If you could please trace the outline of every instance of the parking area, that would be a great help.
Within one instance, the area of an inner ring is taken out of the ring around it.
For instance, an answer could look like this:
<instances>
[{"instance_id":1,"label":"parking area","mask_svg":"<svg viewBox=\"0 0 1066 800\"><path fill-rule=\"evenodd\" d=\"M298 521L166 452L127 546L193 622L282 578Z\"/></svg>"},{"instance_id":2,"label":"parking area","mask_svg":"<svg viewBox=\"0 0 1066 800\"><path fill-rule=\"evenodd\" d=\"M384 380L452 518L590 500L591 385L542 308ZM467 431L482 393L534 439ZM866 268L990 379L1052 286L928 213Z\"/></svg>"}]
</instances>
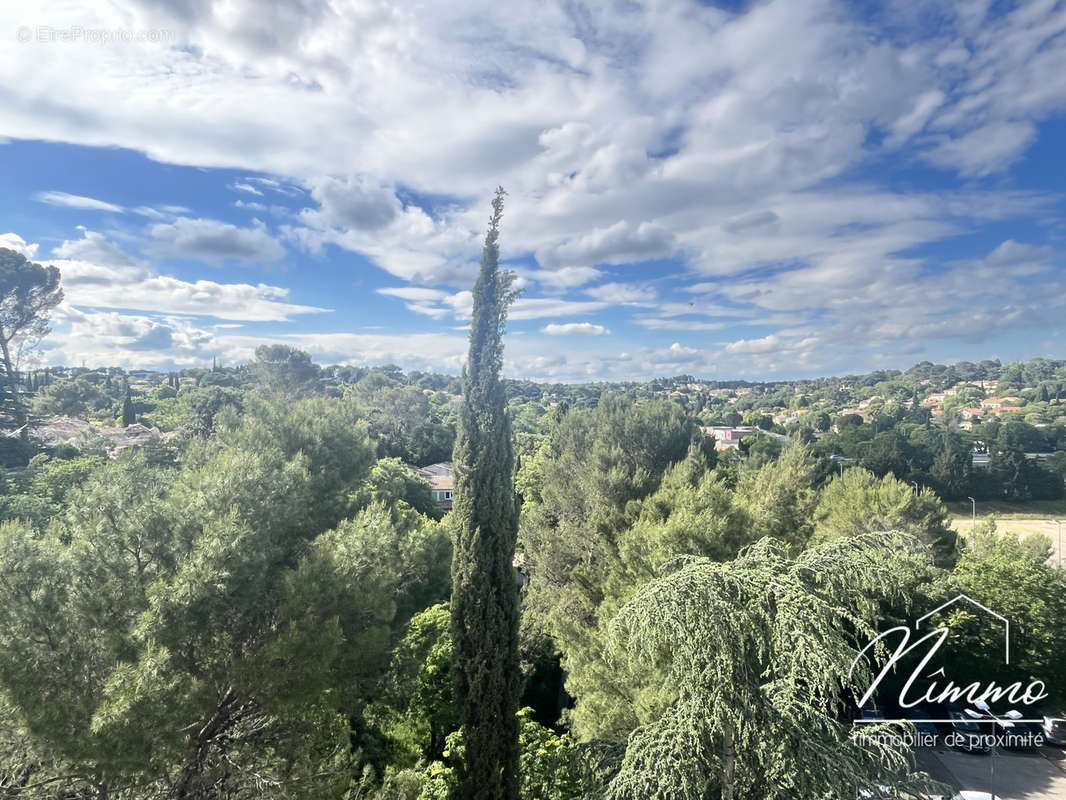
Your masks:
<instances>
[{"instance_id":1,"label":"parking area","mask_svg":"<svg viewBox=\"0 0 1066 800\"><path fill-rule=\"evenodd\" d=\"M919 752L919 765L934 777L952 784L958 789L994 793L995 798L1005 800L1066 800L1066 759L1061 748L1044 747L1035 752L1014 752L999 750L994 754L968 754L948 749L924 749Z\"/></svg>"}]
</instances>

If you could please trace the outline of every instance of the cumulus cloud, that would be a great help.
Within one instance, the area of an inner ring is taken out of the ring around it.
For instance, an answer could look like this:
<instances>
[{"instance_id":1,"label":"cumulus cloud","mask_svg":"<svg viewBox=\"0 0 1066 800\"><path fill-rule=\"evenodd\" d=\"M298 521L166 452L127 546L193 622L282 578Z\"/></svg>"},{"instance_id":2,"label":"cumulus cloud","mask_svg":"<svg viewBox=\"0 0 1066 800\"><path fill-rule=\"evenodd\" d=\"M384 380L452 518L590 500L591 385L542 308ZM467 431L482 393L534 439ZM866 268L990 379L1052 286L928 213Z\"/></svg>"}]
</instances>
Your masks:
<instances>
[{"instance_id":1,"label":"cumulus cloud","mask_svg":"<svg viewBox=\"0 0 1066 800\"><path fill-rule=\"evenodd\" d=\"M157 256L198 259L211 263L233 260L254 263L269 263L278 261L284 257L285 249L261 224L248 228L241 228L235 225L211 219L180 217L171 223L157 223L149 229L156 242L152 249Z\"/></svg>"},{"instance_id":2,"label":"cumulus cloud","mask_svg":"<svg viewBox=\"0 0 1066 800\"><path fill-rule=\"evenodd\" d=\"M1048 237L973 258L928 256L937 242L961 242L987 225L1025 218L1060 222L1059 200L1010 188L1001 178L1032 146L1043 122L1066 110L1066 27L1060 5L951 2L938 6L936 26L906 3L882 4L874 21L855 6L827 0L771 0L734 10L678 0L621 7L548 2L512 8L475 0L410 8L319 3L230 1L225 15L209 4L131 0L84 9L73 23L88 27L171 26L182 39L176 48L136 42L119 49L25 46L5 50L9 91L0 109L0 135L136 149L163 163L256 171L233 183L249 211L281 209L256 195L291 203L279 236L287 244L321 254L330 245L361 254L417 293L384 292L415 313L442 320L465 319L477 263L491 188L502 182L510 192L503 230L504 256L521 265L532 286L511 312L515 320L591 314L619 304L638 303L636 325L650 339L655 331L711 332L730 319L746 327L729 336L740 368L816 364L812 333L850 359L852 343L881 330L905 349L918 335L947 338L970 327L975 303L989 303L988 332L1050 319L1028 297L1054 297L1060 256L1044 249ZM285 248L264 226L240 227L154 204L131 209L155 223L149 255L275 263ZM628 359L576 355L562 364L531 353L525 363L547 375L583 375L599 357L604 370L665 369L686 355L695 366L730 363L723 344L716 355L627 346ZM671 297L669 285L625 274L631 263L662 259L696 276L684 302ZM884 169L944 169L932 190L888 180ZM51 191L52 201L83 210L122 211L112 202ZM88 233L62 247L71 261L101 262ZM772 334L789 359L751 350ZM475 19L492 37L455 36ZM21 24L15 6L0 11L8 30ZM996 292L974 280L993 271L1001 284ZM65 7L46 3L41 15L64 20ZM613 339L625 333L612 318Z\"/></svg>"},{"instance_id":3,"label":"cumulus cloud","mask_svg":"<svg viewBox=\"0 0 1066 800\"><path fill-rule=\"evenodd\" d=\"M400 210L400 204L394 193L381 186L375 185L364 177L354 177L341 180L329 177L324 177L312 181L310 187L311 198L320 206L315 210L305 210L300 216L313 227L322 228L329 227L362 230L376 230L387 226L396 218Z\"/></svg>"},{"instance_id":4,"label":"cumulus cloud","mask_svg":"<svg viewBox=\"0 0 1066 800\"><path fill-rule=\"evenodd\" d=\"M59 258L77 260L105 265L120 266L131 266L136 263L134 259L117 246L108 240L100 233L82 228L82 239L72 240L66 240L60 245L53 249L53 255Z\"/></svg>"},{"instance_id":5,"label":"cumulus cloud","mask_svg":"<svg viewBox=\"0 0 1066 800\"><path fill-rule=\"evenodd\" d=\"M608 227L594 230L551 247L539 250L537 254L541 263L549 267L565 264L586 265L628 263L671 256L675 249L672 234L660 225L650 222L642 222L634 226L623 219Z\"/></svg>"},{"instance_id":6,"label":"cumulus cloud","mask_svg":"<svg viewBox=\"0 0 1066 800\"><path fill-rule=\"evenodd\" d=\"M52 251L58 257L47 261L59 269L65 297L64 304L73 314L78 309L108 309L172 315L179 314L247 322L283 322L301 314L324 313L327 309L288 302L290 289L266 284L226 283L205 280L187 281L156 272L146 264L135 260L101 234L84 229L82 239L65 241ZM21 236L12 233L0 236L0 247L5 241L19 246L22 252L33 254L38 250L38 244L27 244ZM113 313L109 319L118 319Z\"/></svg>"},{"instance_id":7,"label":"cumulus cloud","mask_svg":"<svg viewBox=\"0 0 1066 800\"><path fill-rule=\"evenodd\" d=\"M55 312L57 328L45 341L47 362L55 364L77 363L82 357L93 362L144 368L148 367L161 368L201 364L214 353L216 338L212 332L198 327L185 318L159 318L108 311L83 311L64 302Z\"/></svg>"},{"instance_id":8,"label":"cumulus cloud","mask_svg":"<svg viewBox=\"0 0 1066 800\"><path fill-rule=\"evenodd\" d=\"M925 156L931 162L953 168L968 176L983 176L1001 170L1016 160L1036 138L1036 126L1030 121L997 120L957 137L941 137L935 146Z\"/></svg>"},{"instance_id":9,"label":"cumulus cloud","mask_svg":"<svg viewBox=\"0 0 1066 800\"><path fill-rule=\"evenodd\" d=\"M571 301L553 298L541 298L519 297L509 311L509 319L524 320L563 316L573 316L600 311L608 307L607 303L599 301L586 302L582 301Z\"/></svg>"},{"instance_id":10,"label":"cumulus cloud","mask_svg":"<svg viewBox=\"0 0 1066 800\"><path fill-rule=\"evenodd\" d=\"M1035 246L1008 239L995 248L984 260L985 264L995 267L1015 267L1025 265L1043 265L1055 256L1055 249L1049 246Z\"/></svg>"},{"instance_id":11,"label":"cumulus cloud","mask_svg":"<svg viewBox=\"0 0 1066 800\"><path fill-rule=\"evenodd\" d=\"M265 284L221 283L206 280L186 281L166 275L157 275L140 268L118 268L78 261L52 261L60 270L66 298L69 303L80 307L122 309L205 316L228 320L271 322L285 321L302 314L323 313L326 309L288 302L289 289Z\"/></svg>"},{"instance_id":12,"label":"cumulus cloud","mask_svg":"<svg viewBox=\"0 0 1066 800\"><path fill-rule=\"evenodd\" d=\"M34 243L27 243L19 234L10 233L0 234L0 247L14 250L29 259L35 258L38 248L38 244Z\"/></svg>"}]
</instances>

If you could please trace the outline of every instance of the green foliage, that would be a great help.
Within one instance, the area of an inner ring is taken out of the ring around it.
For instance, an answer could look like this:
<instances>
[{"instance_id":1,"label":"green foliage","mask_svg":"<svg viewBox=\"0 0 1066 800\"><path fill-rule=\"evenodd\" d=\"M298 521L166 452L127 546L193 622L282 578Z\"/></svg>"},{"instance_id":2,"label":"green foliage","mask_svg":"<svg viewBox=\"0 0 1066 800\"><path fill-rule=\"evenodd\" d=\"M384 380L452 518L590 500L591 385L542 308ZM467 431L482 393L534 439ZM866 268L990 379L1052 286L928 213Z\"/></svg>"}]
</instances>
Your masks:
<instances>
[{"instance_id":1,"label":"green foliage","mask_svg":"<svg viewBox=\"0 0 1066 800\"><path fill-rule=\"evenodd\" d=\"M541 800L576 800L585 796L589 788L579 752L573 739L567 734L558 734L540 725L535 721L532 709L524 708L518 714L520 729L520 797Z\"/></svg>"},{"instance_id":2,"label":"green foliage","mask_svg":"<svg viewBox=\"0 0 1066 800\"><path fill-rule=\"evenodd\" d=\"M928 779L914 772L910 751L838 722L834 713L842 692L857 690L870 677L862 662L853 675L849 670L877 618L879 600L901 597L923 566L907 536L871 534L836 540L791 558L782 542L765 538L728 563L693 558L669 575L645 585L612 622L611 641L616 661L661 673L674 701L657 719L637 729L630 738L621 768L605 794L613 800L701 800L708 798L818 797L851 800L859 787L923 788Z\"/></svg>"},{"instance_id":3,"label":"green foliage","mask_svg":"<svg viewBox=\"0 0 1066 800\"><path fill-rule=\"evenodd\" d=\"M132 397L128 388L127 389L123 401L121 416L121 425L124 427L134 424L136 421L136 416Z\"/></svg>"},{"instance_id":4,"label":"green foliage","mask_svg":"<svg viewBox=\"0 0 1066 800\"><path fill-rule=\"evenodd\" d=\"M153 466L143 452L126 453L96 470L83 488L68 491L68 511L43 534L27 526L5 523L0 535L0 683L33 741L109 789L144 796L167 784L177 796L201 796L210 787L234 797L340 797L349 784L353 763L347 721L373 692L395 636L423 602L438 602L447 592L448 541L441 527L412 512L375 504L329 533L319 533L342 519L350 491L365 478L373 453L365 427L355 423L346 404L309 401L285 407L261 407L243 422L190 449L180 468Z\"/></svg>"},{"instance_id":5,"label":"green foliage","mask_svg":"<svg viewBox=\"0 0 1066 800\"><path fill-rule=\"evenodd\" d=\"M413 617L403 638L395 648L386 681L385 697L372 713L394 744L390 764L409 767L423 759L429 761L441 759L445 746L445 737L459 729L460 720L455 701L455 689L451 666L453 651L450 632L451 620L447 605L441 604L431 607Z\"/></svg>"},{"instance_id":6,"label":"green foliage","mask_svg":"<svg viewBox=\"0 0 1066 800\"><path fill-rule=\"evenodd\" d=\"M848 468L841 476L833 478L826 486L814 514L816 525L814 543L822 543L838 537L857 536L873 531L903 531L915 537L929 547L938 566L950 567L956 560L956 534L948 524L948 511L934 493L927 487L916 493L914 487L897 480L891 474L881 479L863 468Z\"/></svg>"},{"instance_id":7,"label":"green foliage","mask_svg":"<svg viewBox=\"0 0 1066 800\"><path fill-rule=\"evenodd\" d=\"M180 425L192 436L208 436L214 431L216 420L226 409L239 411L243 403L242 395L238 391L216 386L210 387L197 387L183 390L178 396L181 409Z\"/></svg>"},{"instance_id":8,"label":"green foliage","mask_svg":"<svg viewBox=\"0 0 1066 800\"><path fill-rule=\"evenodd\" d=\"M423 465L450 460L455 441L455 433L450 400L417 387L400 385L384 379L379 373L372 372L363 378L353 387L352 392L369 419L371 433L378 444L380 456L395 457L412 464Z\"/></svg>"},{"instance_id":9,"label":"green foliage","mask_svg":"<svg viewBox=\"0 0 1066 800\"><path fill-rule=\"evenodd\" d=\"M750 517L749 537L753 540L768 536L786 542L796 551L806 545L811 533L811 516L817 501L817 494L814 489L816 473L809 448L797 443L790 443L777 461L766 463L756 469L741 469L736 484L737 501Z\"/></svg>"},{"instance_id":10,"label":"green foliage","mask_svg":"<svg viewBox=\"0 0 1066 800\"><path fill-rule=\"evenodd\" d=\"M972 459L970 451L957 433L945 431L941 433L930 472L930 476L934 485L943 499L950 500L965 497L971 483Z\"/></svg>"},{"instance_id":11,"label":"green foliage","mask_svg":"<svg viewBox=\"0 0 1066 800\"><path fill-rule=\"evenodd\" d=\"M0 248L0 356L3 372L0 383L10 407L0 410L9 412L17 423L24 422L24 412L15 387L19 351L37 344L48 332L48 318L51 311L63 298L59 270L53 266L46 266L28 261L22 254L8 248Z\"/></svg>"},{"instance_id":12,"label":"green foliage","mask_svg":"<svg viewBox=\"0 0 1066 800\"><path fill-rule=\"evenodd\" d=\"M474 288L469 357L464 372L464 394L455 449L455 500L452 514L455 537L452 601L453 670L466 745L465 758L458 760L460 795L464 800L513 800L517 799L518 737L516 717L521 686L518 653L519 598L513 568L518 522L518 506L515 491L513 442L500 375L506 310L512 299L510 274L499 271L498 234L503 205L503 189L497 189L479 275Z\"/></svg>"},{"instance_id":13,"label":"green foliage","mask_svg":"<svg viewBox=\"0 0 1066 800\"><path fill-rule=\"evenodd\" d=\"M640 384L570 386L498 379L509 279L497 269L496 214L486 248L462 407L458 379L385 367L318 367L300 350L265 348L253 366L135 377L129 395L121 370L36 371L26 383L43 415L68 413L113 424L118 413L185 434L166 447L143 447L106 460L107 440L33 459L25 469L0 478L0 786L42 784L20 795L60 800L181 796L406 800L476 796L470 785L491 786L482 795L539 798L611 797L727 797L721 778L733 761L733 797L844 797L848 773L891 786L909 768L905 755L848 738L831 701L847 682L829 678L879 612L906 617L903 589L925 611L963 591L1012 617L1016 657L1005 671L991 631L963 608L952 612L953 652L1000 681L1056 678L1066 671L1062 574L1048 567L1044 540L1002 540L988 524L953 573L923 565L913 541L881 530L910 532L949 566L956 555L943 508L928 488L915 495L911 480L948 497L1057 498L1066 472L1066 364L1051 361L1002 368L998 361L776 384L705 382L683 375ZM1025 419L991 420L967 432L932 423L920 400L930 392L1002 373L1023 397ZM457 511L440 523L425 482L401 464L447 460L459 412ZM792 444L754 435L738 452L715 453L694 422L745 421L765 427L786 407ZM517 485L522 496L521 557L526 574L519 641L512 566ZM456 536L456 620L448 612L453 547ZM839 476L831 454L868 466ZM990 469L971 468L972 448L991 453ZM514 718L519 686L528 677L524 711ZM568 703L558 732L545 728Z\"/></svg>"},{"instance_id":14,"label":"green foliage","mask_svg":"<svg viewBox=\"0 0 1066 800\"><path fill-rule=\"evenodd\" d=\"M519 727L519 783L518 796L526 800L582 800L593 788L589 781L585 755L567 734L558 734L540 725L535 721L532 709L524 708L515 716ZM377 800L446 800L460 789L456 770L443 761L435 760L420 770L411 768L387 775L380 790L369 796ZM452 763L458 763L467 751L463 734L457 731L447 736L442 755Z\"/></svg>"},{"instance_id":15,"label":"green foliage","mask_svg":"<svg viewBox=\"0 0 1066 800\"><path fill-rule=\"evenodd\" d=\"M938 604L962 592L1011 620L1011 664L1005 665L1002 658L1003 630L997 626L990 626L986 617L966 608L956 609L948 622L951 633L945 648L956 657L954 674L980 675L982 681L995 680L1005 685L1015 680L1043 680L1057 702L1066 702L1061 676L1066 675L1066 575L1048 563L1050 543L1045 537L1033 536L1021 542L1013 536L997 535L994 526L977 537L976 553L966 549L939 596L931 598Z\"/></svg>"},{"instance_id":16,"label":"green foliage","mask_svg":"<svg viewBox=\"0 0 1066 800\"><path fill-rule=\"evenodd\" d=\"M640 517L640 501L658 489L672 463L690 461L672 480L657 505L660 520L669 516L668 507L690 494L709 464L702 446L692 446L695 425L675 404L664 401L630 401L616 395L604 395L594 409L572 410L558 422L532 464L522 526L522 549L532 582L526 608L541 619L562 651L569 692L579 698L570 720L580 738L612 732L624 735L637 721L632 701L639 690L628 677L608 668L602 658L601 605L617 608L618 597L636 586L630 569L646 580L651 569L674 554L669 548L693 538L702 539L704 534L681 520L656 543L637 533L623 544L625 533ZM642 532L654 527L652 510ZM708 539L717 536L717 526L706 531ZM624 545L630 552L619 555Z\"/></svg>"},{"instance_id":17,"label":"green foliage","mask_svg":"<svg viewBox=\"0 0 1066 800\"><path fill-rule=\"evenodd\" d=\"M92 472L101 466L105 460L102 456L82 456L71 459L52 458L42 453L32 458L25 470L0 485L0 520L20 519L43 531L49 521L63 510L70 492L83 484Z\"/></svg>"},{"instance_id":18,"label":"green foliage","mask_svg":"<svg viewBox=\"0 0 1066 800\"><path fill-rule=\"evenodd\" d=\"M82 418L109 408L112 401L108 395L94 384L80 377L72 380L59 380L43 388L33 400L33 412L40 416L66 416Z\"/></svg>"},{"instance_id":19,"label":"green foliage","mask_svg":"<svg viewBox=\"0 0 1066 800\"><path fill-rule=\"evenodd\" d=\"M433 499L428 481L413 472L397 458L381 458L373 465L367 478L352 497L352 505L357 508L365 507L374 502L381 502L389 506L401 501L420 513L432 517L438 517L440 513L438 505Z\"/></svg>"},{"instance_id":20,"label":"green foliage","mask_svg":"<svg viewBox=\"0 0 1066 800\"><path fill-rule=\"evenodd\" d=\"M259 385L269 392L276 392L286 396L295 396L303 394L313 389L320 375L320 368L313 363L308 353L287 345L276 344L258 346L251 372Z\"/></svg>"}]
</instances>

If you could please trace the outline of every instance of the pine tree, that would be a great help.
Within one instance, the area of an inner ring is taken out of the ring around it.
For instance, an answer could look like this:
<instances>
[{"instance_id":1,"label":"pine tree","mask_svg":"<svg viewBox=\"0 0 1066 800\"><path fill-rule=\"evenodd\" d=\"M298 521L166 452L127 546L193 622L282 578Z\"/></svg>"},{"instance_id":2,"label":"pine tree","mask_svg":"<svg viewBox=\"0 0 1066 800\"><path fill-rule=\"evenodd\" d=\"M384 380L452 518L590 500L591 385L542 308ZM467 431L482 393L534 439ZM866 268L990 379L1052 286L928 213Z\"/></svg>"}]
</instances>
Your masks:
<instances>
[{"instance_id":1,"label":"pine tree","mask_svg":"<svg viewBox=\"0 0 1066 800\"><path fill-rule=\"evenodd\" d=\"M455 449L455 544L452 568L452 633L454 644L453 660L458 704L464 724L465 754L458 768L460 778L457 796L467 800L517 800L518 734L517 712L521 685L518 654L519 596L513 568L519 510L514 485L514 451L500 373L506 310L513 298L510 273L500 271L498 240L505 191L497 188L479 273L474 289L469 358L463 374L464 394Z\"/></svg>"},{"instance_id":2,"label":"pine tree","mask_svg":"<svg viewBox=\"0 0 1066 800\"><path fill-rule=\"evenodd\" d=\"M610 646L617 668L664 673L662 688L673 694L674 702L659 718L638 728L629 738L621 768L606 790L606 800L772 800L784 798L910 797L922 791L944 792L925 774L915 770L912 752L898 738L909 728L898 722L856 727L838 721L840 697L859 697L871 681L870 660L856 657L873 637L881 601L902 601L929 564L917 541L895 531L840 538L791 558L784 543L767 537L727 563L696 557L676 563L674 571L643 586L610 623Z\"/></svg>"}]
</instances>

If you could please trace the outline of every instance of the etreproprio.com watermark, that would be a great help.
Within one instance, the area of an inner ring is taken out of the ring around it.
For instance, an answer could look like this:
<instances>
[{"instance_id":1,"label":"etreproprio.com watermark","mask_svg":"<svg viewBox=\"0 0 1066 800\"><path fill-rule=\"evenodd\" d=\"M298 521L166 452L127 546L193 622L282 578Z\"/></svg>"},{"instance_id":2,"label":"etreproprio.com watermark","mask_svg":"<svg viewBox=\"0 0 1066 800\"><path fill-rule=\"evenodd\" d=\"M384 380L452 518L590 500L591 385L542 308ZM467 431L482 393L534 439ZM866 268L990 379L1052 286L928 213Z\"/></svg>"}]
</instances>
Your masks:
<instances>
[{"instance_id":1,"label":"etreproprio.com watermark","mask_svg":"<svg viewBox=\"0 0 1066 800\"><path fill-rule=\"evenodd\" d=\"M98 28L78 26L23 25L18 28L15 35L17 42L25 44L35 43L54 44L99 44L103 45L119 43L172 43L177 40L176 31L167 29Z\"/></svg>"}]
</instances>

